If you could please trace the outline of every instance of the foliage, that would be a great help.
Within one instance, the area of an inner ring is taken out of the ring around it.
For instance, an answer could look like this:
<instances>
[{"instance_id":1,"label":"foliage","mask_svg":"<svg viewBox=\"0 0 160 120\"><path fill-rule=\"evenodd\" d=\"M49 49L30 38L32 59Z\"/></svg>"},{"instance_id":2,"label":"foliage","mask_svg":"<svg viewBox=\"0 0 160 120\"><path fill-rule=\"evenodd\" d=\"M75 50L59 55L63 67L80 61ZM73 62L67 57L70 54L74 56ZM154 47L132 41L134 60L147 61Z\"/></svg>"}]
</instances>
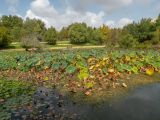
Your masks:
<instances>
[{"instance_id":1,"label":"foliage","mask_svg":"<svg viewBox=\"0 0 160 120\"><path fill-rule=\"evenodd\" d=\"M0 97L2 99L7 99L12 97L16 97L22 95L28 95L26 94L30 95L33 94L34 90L34 89L33 85L31 88L31 84L28 83L23 81L10 80L6 80L2 79L0 81L0 92L1 90Z\"/></svg>"},{"instance_id":2,"label":"foliage","mask_svg":"<svg viewBox=\"0 0 160 120\"><path fill-rule=\"evenodd\" d=\"M23 22L22 18L21 18L17 16L13 16L9 15L10 16L3 15L1 18L1 22L2 26L4 26L8 28L21 27L23 24Z\"/></svg>"},{"instance_id":3,"label":"foliage","mask_svg":"<svg viewBox=\"0 0 160 120\"><path fill-rule=\"evenodd\" d=\"M76 24L72 24L69 30L69 34L70 42L73 44L83 44L88 42L88 29L86 24L84 23L74 23Z\"/></svg>"},{"instance_id":4,"label":"foliage","mask_svg":"<svg viewBox=\"0 0 160 120\"><path fill-rule=\"evenodd\" d=\"M94 29L92 28L88 28L89 34L89 35L88 39L89 43L96 45L100 45L104 43L103 42L102 35L100 30L95 28Z\"/></svg>"},{"instance_id":5,"label":"foliage","mask_svg":"<svg viewBox=\"0 0 160 120\"><path fill-rule=\"evenodd\" d=\"M41 41L43 39L42 35L43 36L46 29L45 26L44 22L40 21L42 20L36 19L31 19L27 18L24 22L23 26L22 35L27 36L25 35L36 34Z\"/></svg>"},{"instance_id":6,"label":"foliage","mask_svg":"<svg viewBox=\"0 0 160 120\"><path fill-rule=\"evenodd\" d=\"M20 41L21 35L21 31L23 24L23 19L21 17L15 16L10 16L12 15L7 16L3 15L1 19L1 25L7 28L9 31L12 41L16 42L14 41Z\"/></svg>"},{"instance_id":7,"label":"foliage","mask_svg":"<svg viewBox=\"0 0 160 120\"><path fill-rule=\"evenodd\" d=\"M78 71L78 76L84 76L78 78L84 78L90 76L91 71L95 71L99 68L102 70L109 69L106 72L111 68L118 72L125 71L132 71L133 69L133 72L138 71L140 72L140 70L142 67L146 68L150 66L152 66L155 70L155 71L159 70L160 66L160 60L159 62L160 55L158 52L148 51L146 52L142 51L136 52L138 51L120 51L118 50L110 52L104 49L96 49L94 50L90 50L84 51L76 50L68 53L68 51L64 52L59 51L57 52L39 53L31 54L31 55L27 53L22 53L16 56L15 58L9 57L8 58L6 64L5 61L7 57L5 55L1 55L0 59L1 63L5 62L5 64L4 65L0 64L1 68L1 70L13 69L17 69L23 71L28 71L32 69L33 68L37 70L38 71L45 70L46 68L56 70L64 69L66 73L70 74L77 73ZM87 75L83 75L84 72ZM9 65L12 64L14 65Z\"/></svg>"},{"instance_id":8,"label":"foliage","mask_svg":"<svg viewBox=\"0 0 160 120\"><path fill-rule=\"evenodd\" d=\"M31 81L37 85L47 85L55 87L59 87L68 91L74 92L80 92L86 95L90 95L96 91L103 90L108 90L108 88L127 87L126 81L129 79L124 79L128 76L132 74L145 74L151 76L156 73L160 73L160 54L158 51L146 50L145 51L141 50L136 51L132 50L109 50L102 48L104 49L77 50L69 51L66 50L64 51L49 52L35 53L21 52L17 52L17 55L12 53L8 54L0 53L0 69L1 69L0 73L4 73L0 76L6 77L4 76L11 76L14 74L18 79L23 80Z\"/></svg>"},{"instance_id":9,"label":"foliage","mask_svg":"<svg viewBox=\"0 0 160 120\"><path fill-rule=\"evenodd\" d=\"M111 29L111 33L110 40L108 40L106 45L107 47L112 46L114 47L115 45L116 47L119 46L118 42L119 42L121 37L122 31L121 29L113 28L115 29Z\"/></svg>"},{"instance_id":10,"label":"foliage","mask_svg":"<svg viewBox=\"0 0 160 120\"><path fill-rule=\"evenodd\" d=\"M25 37L24 35L21 41L21 46L26 49L26 51L30 48L41 48L40 42L37 37L36 35L32 34L26 36Z\"/></svg>"},{"instance_id":11,"label":"foliage","mask_svg":"<svg viewBox=\"0 0 160 120\"><path fill-rule=\"evenodd\" d=\"M150 18L148 19L143 18L142 20L141 18L141 21L137 23L134 22L124 27L124 31L125 30L141 43L143 43L143 42L152 40L153 36L152 32L156 31L155 30L154 24L152 23Z\"/></svg>"},{"instance_id":12,"label":"foliage","mask_svg":"<svg viewBox=\"0 0 160 120\"><path fill-rule=\"evenodd\" d=\"M68 36L69 28L67 27L65 28L64 26L59 33L58 36L58 40L63 41L69 40L69 34Z\"/></svg>"},{"instance_id":13,"label":"foliage","mask_svg":"<svg viewBox=\"0 0 160 120\"><path fill-rule=\"evenodd\" d=\"M11 110L17 106L23 105L24 104L28 104L30 101L31 97L34 93L35 91L35 87L30 83L24 81L10 80L5 79L1 78L0 79L0 92L1 90L0 95L0 118L3 120L11 119Z\"/></svg>"},{"instance_id":14,"label":"foliage","mask_svg":"<svg viewBox=\"0 0 160 120\"><path fill-rule=\"evenodd\" d=\"M10 35L8 29L4 27L0 27L0 48L2 48L6 47L10 44L11 40L10 39Z\"/></svg>"},{"instance_id":15,"label":"foliage","mask_svg":"<svg viewBox=\"0 0 160 120\"><path fill-rule=\"evenodd\" d=\"M159 43L160 43L160 28L157 28L155 32L153 34L154 37L152 39L152 43L155 45Z\"/></svg>"},{"instance_id":16,"label":"foliage","mask_svg":"<svg viewBox=\"0 0 160 120\"><path fill-rule=\"evenodd\" d=\"M136 39L134 38L133 37L131 34L126 34L122 36L119 42L120 46L120 47L125 48L132 48L136 47L138 43Z\"/></svg>"},{"instance_id":17,"label":"foliage","mask_svg":"<svg viewBox=\"0 0 160 120\"><path fill-rule=\"evenodd\" d=\"M110 42L111 35L111 31L109 27L105 25L104 25L99 28L99 29L101 33L102 41L103 43L108 44L109 40Z\"/></svg>"},{"instance_id":18,"label":"foliage","mask_svg":"<svg viewBox=\"0 0 160 120\"><path fill-rule=\"evenodd\" d=\"M55 28L52 27L48 29L45 34L45 41L49 43L47 44L54 45L55 45L58 38L58 36L57 32Z\"/></svg>"}]
</instances>

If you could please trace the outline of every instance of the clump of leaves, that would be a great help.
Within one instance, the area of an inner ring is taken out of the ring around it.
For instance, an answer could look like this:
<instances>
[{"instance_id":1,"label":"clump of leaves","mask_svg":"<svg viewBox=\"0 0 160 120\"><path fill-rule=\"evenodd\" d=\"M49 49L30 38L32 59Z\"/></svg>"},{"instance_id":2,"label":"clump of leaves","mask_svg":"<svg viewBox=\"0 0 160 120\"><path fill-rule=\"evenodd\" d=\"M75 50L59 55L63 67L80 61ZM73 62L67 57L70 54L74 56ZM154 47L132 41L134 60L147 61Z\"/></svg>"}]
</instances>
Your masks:
<instances>
[{"instance_id":1,"label":"clump of leaves","mask_svg":"<svg viewBox=\"0 0 160 120\"><path fill-rule=\"evenodd\" d=\"M0 95L0 117L2 120L6 120L11 119L11 113L12 109L16 107L17 106L21 106L26 104L30 102L32 94L35 92L35 87L34 87L29 83L23 81L11 80L4 79L0 79L0 92L1 90Z\"/></svg>"},{"instance_id":2,"label":"clump of leaves","mask_svg":"<svg viewBox=\"0 0 160 120\"><path fill-rule=\"evenodd\" d=\"M0 99L6 99L19 96L22 95L32 95L34 93L35 89L35 87L34 87L29 83L22 81L11 80L1 79L0 82L0 92L1 90L0 95Z\"/></svg>"}]
</instances>

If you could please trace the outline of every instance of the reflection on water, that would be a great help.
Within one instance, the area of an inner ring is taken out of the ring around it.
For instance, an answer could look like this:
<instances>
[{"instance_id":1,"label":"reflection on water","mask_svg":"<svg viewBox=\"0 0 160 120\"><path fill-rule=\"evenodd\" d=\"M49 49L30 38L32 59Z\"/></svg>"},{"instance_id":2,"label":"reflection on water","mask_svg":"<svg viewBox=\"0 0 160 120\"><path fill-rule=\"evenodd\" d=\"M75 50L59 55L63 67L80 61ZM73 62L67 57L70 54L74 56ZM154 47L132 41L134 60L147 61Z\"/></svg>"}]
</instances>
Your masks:
<instances>
[{"instance_id":1,"label":"reflection on water","mask_svg":"<svg viewBox=\"0 0 160 120\"><path fill-rule=\"evenodd\" d=\"M20 109L12 113L12 120L31 120L35 118L34 120L61 120L59 119L66 120L70 119L73 120L160 120L160 84L154 84L156 85L152 85L141 87L135 90L127 96L124 98L120 99L115 102L110 103L108 102L98 104L90 105L86 103L77 103L71 102L70 98L63 96L60 95L57 91L44 88L40 88L35 94L33 98L33 101L32 106L33 110L36 110L36 114L35 111L33 111L27 110L26 108L22 109ZM22 119L25 117L27 119ZM32 116L35 115L34 117Z\"/></svg>"},{"instance_id":2,"label":"reflection on water","mask_svg":"<svg viewBox=\"0 0 160 120\"><path fill-rule=\"evenodd\" d=\"M128 96L122 100L122 98L120 101L112 103L112 104L105 103L98 106L82 106L81 104L80 110L82 111L78 111L83 113L83 119L88 120L160 120L160 85L156 84L157 85L152 85L144 87L139 88L137 89L132 93Z\"/></svg>"}]
</instances>

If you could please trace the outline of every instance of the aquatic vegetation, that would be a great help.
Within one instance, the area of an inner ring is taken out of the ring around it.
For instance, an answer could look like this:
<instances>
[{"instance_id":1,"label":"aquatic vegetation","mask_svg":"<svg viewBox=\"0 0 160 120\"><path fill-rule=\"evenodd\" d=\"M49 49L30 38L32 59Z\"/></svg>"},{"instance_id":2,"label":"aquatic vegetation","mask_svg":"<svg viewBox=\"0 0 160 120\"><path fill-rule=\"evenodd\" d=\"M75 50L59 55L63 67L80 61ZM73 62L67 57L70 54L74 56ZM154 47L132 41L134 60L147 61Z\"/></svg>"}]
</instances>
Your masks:
<instances>
[{"instance_id":1,"label":"aquatic vegetation","mask_svg":"<svg viewBox=\"0 0 160 120\"><path fill-rule=\"evenodd\" d=\"M30 53L24 52L11 55L6 55L1 53L0 60L0 65L1 71L8 71L8 74L18 71L19 78L23 79L25 78L28 80L33 80L41 84L47 83L55 85L63 82L63 86L70 91L75 92L79 91L83 91L88 93L94 91L99 88L106 89L110 87L116 88L118 86L123 86L121 87L127 86L126 83L121 82L119 79L124 78L128 75L133 74L138 74L143 73L151 76L155 73L160 72L160 53L157 51L147 50L149 51L137 50L139 51L133 50L116 50L112 51L104 49L93 49L89 50L58 51L54 52Z\"/></svg>"}]
</instances>

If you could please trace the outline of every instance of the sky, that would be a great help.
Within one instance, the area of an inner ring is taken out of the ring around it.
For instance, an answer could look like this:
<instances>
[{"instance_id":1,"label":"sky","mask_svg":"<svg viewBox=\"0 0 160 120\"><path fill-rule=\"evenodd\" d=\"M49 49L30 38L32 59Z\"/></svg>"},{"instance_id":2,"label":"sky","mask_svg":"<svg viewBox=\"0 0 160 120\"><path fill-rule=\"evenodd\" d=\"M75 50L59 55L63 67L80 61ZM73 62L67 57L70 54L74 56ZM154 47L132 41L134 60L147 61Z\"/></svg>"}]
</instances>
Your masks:
<instances>
[{"instance_id":1,"label":"sky","mask_svg":"<svg viewBox=\"0 0 160 120\"><path fill-rule=\"evenodd\" d=\"M40 19L45 22L47 28L48 27L52 26L60 30L63 27L65 27L75 22L84 22L93 27L98 27L104 24L108 25L110 27L118 27L120 28L127 24L132 23L130 22L136 21L136 22L143 18L151 18L155 19L160 13L160 0L0 0L0 16L5 15L16 15L20 16L24 19L28 17L31 18L35 18Z\"/></svg>"}]
</instances>

